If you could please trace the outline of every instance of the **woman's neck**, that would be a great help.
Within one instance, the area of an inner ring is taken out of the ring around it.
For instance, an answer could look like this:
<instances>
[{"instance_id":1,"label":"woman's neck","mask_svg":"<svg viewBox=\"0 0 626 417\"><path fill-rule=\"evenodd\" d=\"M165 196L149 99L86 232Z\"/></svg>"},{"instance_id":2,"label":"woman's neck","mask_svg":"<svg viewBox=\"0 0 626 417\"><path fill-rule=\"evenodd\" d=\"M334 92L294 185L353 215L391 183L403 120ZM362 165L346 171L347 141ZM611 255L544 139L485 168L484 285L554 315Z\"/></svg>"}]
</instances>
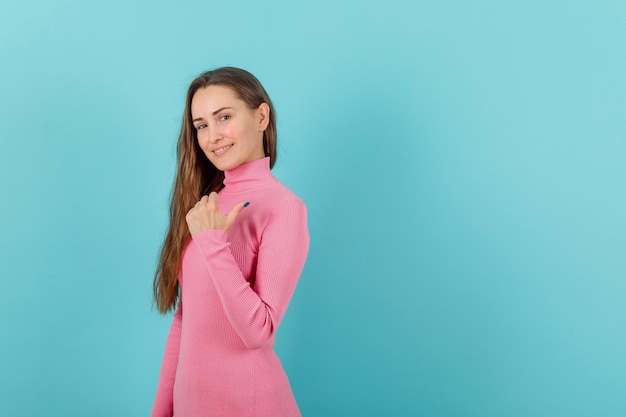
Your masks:
<instances>
[{"instance_id":1,"label":"woman's neck","mask_svg":"<svg viewBox=\"0 0 626 417\"><path fill-rule=\"evenodd\" d=\"M264 185L270 180L274 179L270 169L270 157L265 157L245 163L231 170L224 171L225 176L224 183L224 191L229 192L237 192L250 190Z\"/></svg>"}]
</instances>

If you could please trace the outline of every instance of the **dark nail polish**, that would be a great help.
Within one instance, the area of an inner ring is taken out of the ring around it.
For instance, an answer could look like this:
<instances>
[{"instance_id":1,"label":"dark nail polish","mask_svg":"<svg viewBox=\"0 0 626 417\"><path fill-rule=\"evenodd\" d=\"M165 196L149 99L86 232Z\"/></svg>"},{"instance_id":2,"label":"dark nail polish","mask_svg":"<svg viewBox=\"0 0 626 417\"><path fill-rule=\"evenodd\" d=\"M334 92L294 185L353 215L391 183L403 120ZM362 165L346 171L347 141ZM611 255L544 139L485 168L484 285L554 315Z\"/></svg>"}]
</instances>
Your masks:
<instances>
[{"instance_id":1,"label":"dark nail polish","mask_svg":"<svg viewBox=\"0 0 626 417\"><path fill-rule=\"evenodd\" d=\"M245 202L243 206L244 208L248 206L250 203L251 202Z\"/></svg>"}]
</instances>

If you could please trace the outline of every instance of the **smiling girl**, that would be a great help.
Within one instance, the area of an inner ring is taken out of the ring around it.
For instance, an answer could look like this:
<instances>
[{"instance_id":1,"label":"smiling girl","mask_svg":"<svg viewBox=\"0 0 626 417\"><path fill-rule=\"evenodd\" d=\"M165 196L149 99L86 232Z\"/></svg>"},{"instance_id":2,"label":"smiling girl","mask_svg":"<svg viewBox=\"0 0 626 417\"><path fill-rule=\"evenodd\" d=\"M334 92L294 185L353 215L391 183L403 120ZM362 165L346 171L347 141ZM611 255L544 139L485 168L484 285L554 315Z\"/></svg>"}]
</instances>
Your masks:
<instances>
[{"instance_id":1,"label":"smiling girl","mask_svg":"<svg viewBox=\"0 0 626 417\"><path fill-rule=\"evenodd\" d=\"M309 245L306 208L303 202L273 176L270 170L276 159L276 123L274 108L264 88L252 74L239 68L225 67L202 74L192 82L188 90L177 150L178 164L171 204L169 228L163 245L154 283L155 302L161 313L175 309L165 351L152 416L201 417L285 417L300 416L288 379L273 349L276 332L294 291L305 262Z\"/></svg>"}]
</instances>

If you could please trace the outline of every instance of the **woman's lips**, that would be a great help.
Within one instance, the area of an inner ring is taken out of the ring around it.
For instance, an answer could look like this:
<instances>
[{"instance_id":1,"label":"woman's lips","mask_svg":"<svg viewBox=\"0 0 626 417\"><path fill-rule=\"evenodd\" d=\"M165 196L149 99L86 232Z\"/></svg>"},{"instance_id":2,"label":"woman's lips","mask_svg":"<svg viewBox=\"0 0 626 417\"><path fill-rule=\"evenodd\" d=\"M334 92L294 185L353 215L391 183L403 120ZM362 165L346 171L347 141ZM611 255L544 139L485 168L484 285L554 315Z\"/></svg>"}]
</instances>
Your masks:
<instances>
[{"instance_id":1,"label":"woman's lips","mask_svg":"<svg viewBox=\"0 0 626 417\"><path fill-rule=\"evenodd\" d=\"M226 146L225 146L215 150L212 152L217 156L218 156L222 155L230 149L233 145L231 144Z\"/></svg>"}]
</instances>

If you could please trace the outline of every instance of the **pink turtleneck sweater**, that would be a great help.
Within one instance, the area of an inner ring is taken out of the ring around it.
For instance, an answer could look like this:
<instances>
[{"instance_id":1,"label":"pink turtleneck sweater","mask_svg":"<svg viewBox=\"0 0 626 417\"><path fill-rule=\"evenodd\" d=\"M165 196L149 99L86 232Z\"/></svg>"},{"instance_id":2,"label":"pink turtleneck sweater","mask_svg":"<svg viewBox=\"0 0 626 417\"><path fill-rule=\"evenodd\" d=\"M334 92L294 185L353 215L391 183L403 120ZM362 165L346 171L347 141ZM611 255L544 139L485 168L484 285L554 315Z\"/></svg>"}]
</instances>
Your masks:
<instances>
[{"instance_id":1,"label":"pink turtleneck sweater","mask_svg":"<svg viewBox=\"0 0 626 417\"><path fill-rule=\"evenodd\" d=\"M269 157L244 164L225 173L225 186L219 193L219 209L225 214L240 202L249 201L250 205L241 212L229 231L209 230L194 235L184 250L180 277L181 295L166 344L162 368L152 413L152 417L297 417L300 413L281 363L273 350L275 334L291 298L305 262L309 245L306 208L303 202L272 175L269 166Z\"/></svg>"}]
</instances>

